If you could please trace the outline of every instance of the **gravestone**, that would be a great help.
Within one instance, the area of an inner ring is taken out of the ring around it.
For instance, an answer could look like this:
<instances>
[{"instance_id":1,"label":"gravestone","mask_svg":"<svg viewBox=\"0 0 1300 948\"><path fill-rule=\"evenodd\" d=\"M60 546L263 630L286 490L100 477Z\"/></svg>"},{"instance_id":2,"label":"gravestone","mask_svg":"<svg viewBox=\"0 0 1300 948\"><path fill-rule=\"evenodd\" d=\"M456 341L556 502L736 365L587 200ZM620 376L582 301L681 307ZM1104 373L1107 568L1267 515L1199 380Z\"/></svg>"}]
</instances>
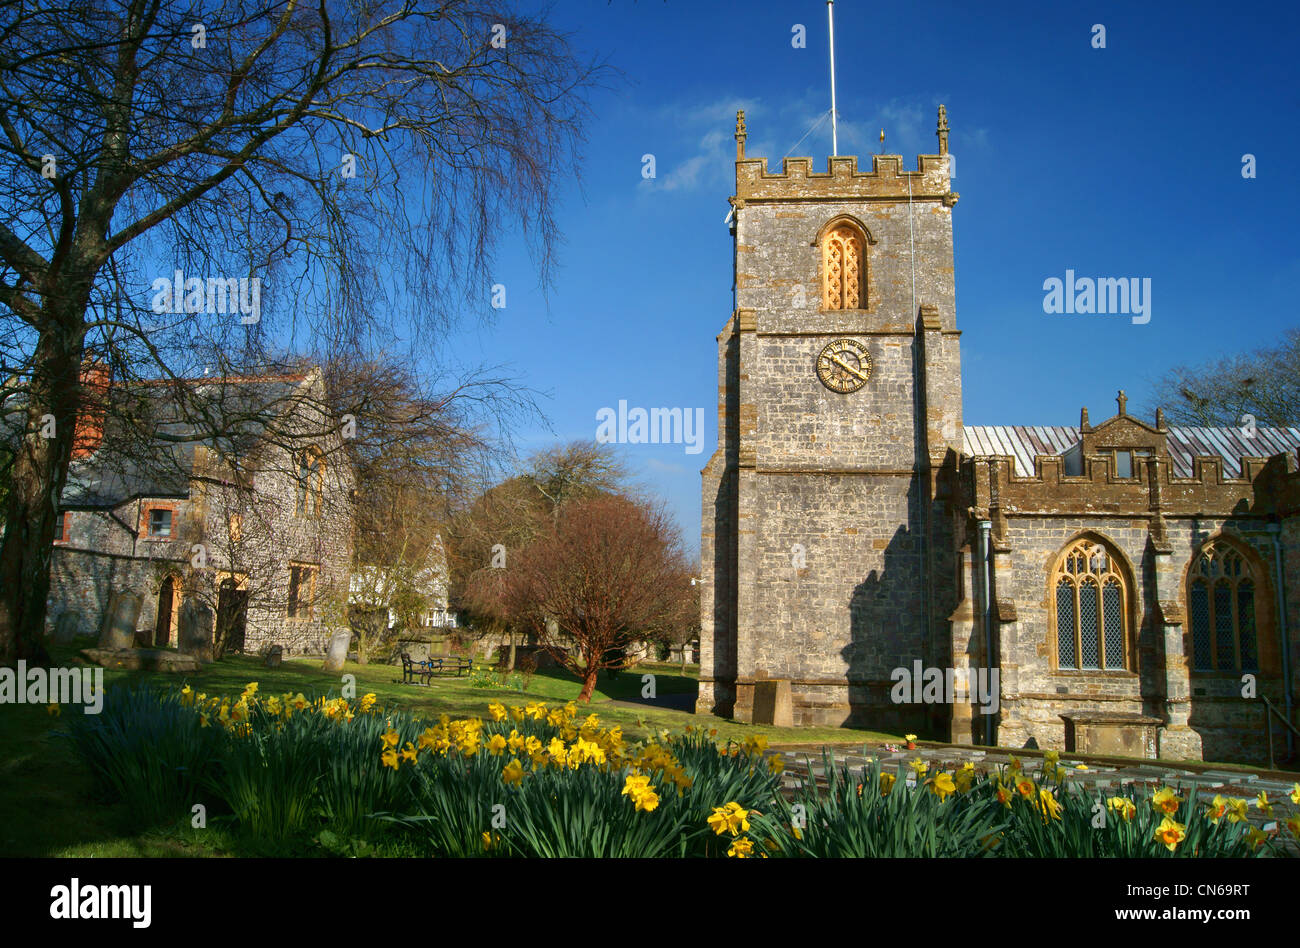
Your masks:
<instances>
[{"instance_id":1,"label":"gravestone","mask_svg":"<svg viewBox=\"0 0 1300 948\"><path fill-rule=\"evenodd\" d=\"M203 601L194 597L185 597L180 610L178 644L181 654L192 656L202 662L213 662L213 652L214 615L212 609Z\"/></svg>"},{"instance_id":2,"label":"gravestone","mask_svg":"<svg viewBox=\"0 0 1300 948\"><path fill-rule=\"evenodd\" d=\"M351 639L351 632L344 631L336 633L330 639L323 669L328 672L339 672L343 669Z\"/></svg>"},{"instance_id":3,"label":"gravestone","mask_svg":"<svg viewBox=\"0 0 1300 948\"><path fill-rule=\"evenodd\" d=\"M761 680L754 683L752 723L784 727L793 727L792 696L790 680Z\"/></svg>"},{"instance_id":4,"label":"gravestone","mask_svg":"<svg viewBox=\"0 0 1300 948\"><path fill-rule=\"evenodd\" d=\"M53 633L54 642L62 644L70 643L76 636L80 620L80 613L74 609L62 613L57 619Z\"/></svg>"},{"instance_id":5,"label":"gravestone","mask_svg":"<svg viewBox=\"0 0 1300 948\"><path fill-rule=\"evenodd\" d=\"M278 668L282 664L283 656L283 647L277 644L271 646L267 653L264 663L267 668Z\"/></svg>"},{"instance_id":6,"label":"gravestone","mask_svg":"<svg viewBox=\"0 0 1300 948\"><path fill-rule=\"evenodd\" d=\"M141 596L137 593L117 591L110 598L109 607L106 611L98 646L103 649L115 650L131 648L134 644L136 627L142 604Z\"/></svg>"}]
</instances>

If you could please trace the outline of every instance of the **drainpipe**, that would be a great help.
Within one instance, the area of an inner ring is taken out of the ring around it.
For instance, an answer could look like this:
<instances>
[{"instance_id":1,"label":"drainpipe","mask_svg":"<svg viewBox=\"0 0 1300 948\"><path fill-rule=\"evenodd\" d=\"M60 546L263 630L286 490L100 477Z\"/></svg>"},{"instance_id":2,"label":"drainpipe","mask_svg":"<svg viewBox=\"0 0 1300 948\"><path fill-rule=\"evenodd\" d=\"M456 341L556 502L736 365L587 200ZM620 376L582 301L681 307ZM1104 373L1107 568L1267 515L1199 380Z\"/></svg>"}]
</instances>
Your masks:
<instances>
[{"instance_id":1,"label":"drainpipe","mask_svg":"<svg viewBox=\"0 0 1300 948\"><path fill-rule=\"evenodd\" d=\"M1281 526L1279 520L1271 519L1265 526L1272 540L1274 554L1276 610L1278 618L1277 624L1280 636L1285 712L1288 723L1293 724L1293 701L1289 654L1290 650L1286 606L1283 582L1284 573L1283 564L1283 552L1280 540ZM1288 728L1286 732L1288 759L1293 761L1295 754L1295 738L1293 732Z\"/></svg>"},{"instance_id":2,"label":"drainpipe","mask_svg":"<svg viewBox=\"0 0 1300 948\"><path fill-rule=\"evenodd\" d=\"M991 520L984 519L978 521L979 539L979 560L981 573L982 595L982 616L984 639L984 656L987 663L990 681L993 655L993 643L991 621L991 587L990 542ZM987 747L993 745L993 724L992 715L985 713L984 733Z\"/></svg>"}]
</instances>

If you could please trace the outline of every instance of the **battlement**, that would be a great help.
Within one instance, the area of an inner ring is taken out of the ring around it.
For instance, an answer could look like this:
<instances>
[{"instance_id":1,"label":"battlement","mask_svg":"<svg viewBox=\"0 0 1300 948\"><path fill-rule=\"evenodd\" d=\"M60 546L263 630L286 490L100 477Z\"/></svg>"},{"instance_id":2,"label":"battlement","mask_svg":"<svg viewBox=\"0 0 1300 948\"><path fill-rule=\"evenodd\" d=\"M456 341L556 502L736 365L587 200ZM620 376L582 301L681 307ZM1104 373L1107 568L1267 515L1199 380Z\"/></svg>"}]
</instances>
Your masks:
<instances>
[{"instance_id":1,"label":"battlement","mask_svg":"<svg viewBox=\"0 0 1300 948\"><path fill-rule=\"evenodd\" d=\"M940 105L940 154L918 155L916 171L905 170L902 155L871 155L871 171L859 170L858 156L834 156L827 158L827 172L814 171L812 157L783 157L779 173L770 171L766 157L746 157L744 148L747 136L743 110L737 113L736 201L769 201L864 200L907 201L941 201L950 208L958 197L950 188L946 114Z\"/></svg>"}]
</instances>

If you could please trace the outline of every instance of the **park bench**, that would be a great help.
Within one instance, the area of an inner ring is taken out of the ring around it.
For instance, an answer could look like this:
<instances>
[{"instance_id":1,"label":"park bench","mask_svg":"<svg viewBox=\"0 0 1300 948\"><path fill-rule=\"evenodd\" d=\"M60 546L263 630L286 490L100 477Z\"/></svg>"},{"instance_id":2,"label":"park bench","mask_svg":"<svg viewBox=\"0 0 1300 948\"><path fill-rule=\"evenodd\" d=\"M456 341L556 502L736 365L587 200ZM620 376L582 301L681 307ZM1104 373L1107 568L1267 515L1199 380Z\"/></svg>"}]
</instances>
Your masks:
<instances>
[{"instance_id":1,"label":"park bench","mask_svg":"<svg viewBox=\"0 0 1300 948\"><path fill-rule=\"evenodd\" d=\"M428 680L432 672L428 662L414 662L408 653L403 652L400 656L403 669L403 677L400 683L411 684L428 685Z\"/></svg>"},{"instance_id":2,"label":"park bench","mask_svg":"<svg viewBox=\"0 0 1300 948\"><path fill-rule=\"evenodd\" d=\"M429 670L429 675L438 674L453 674L458 677L465 675L473 668L470 658L457 656L448 656L446 657L431 657L426 664Z\"/></svg>"}]
</instances>

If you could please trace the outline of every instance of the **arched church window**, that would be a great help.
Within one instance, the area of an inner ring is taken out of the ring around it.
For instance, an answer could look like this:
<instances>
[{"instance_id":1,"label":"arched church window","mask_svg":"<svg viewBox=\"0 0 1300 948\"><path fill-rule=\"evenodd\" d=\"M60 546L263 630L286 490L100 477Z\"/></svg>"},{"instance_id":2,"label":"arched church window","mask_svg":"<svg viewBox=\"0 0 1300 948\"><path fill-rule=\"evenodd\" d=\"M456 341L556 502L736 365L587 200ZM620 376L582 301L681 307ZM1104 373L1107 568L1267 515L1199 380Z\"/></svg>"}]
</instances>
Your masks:
<instances>
[{"instance_id":1,"label":"arched church window","mask_svg":"<svg viewBox=\"0 0 1300 948\"><path fill-rule=\"evenodd\" d=\"M323 490L323 481L325 460L319 448L311 447L299 453L295 513L298 517L315 517L320 515Z\"/></svg>"},{"instance_id":2,"label":"arched church window","mask_svg":"<svg viewBox=\"0 0 1300 948\"><path fill-rule=\"evenodd\" d=\"M864 238L860 231L850 223L842 223L828 229L822 240L823 290L823 308L837 310L866 308L865 282L866 268Z\"/></svg>"},{"instance_id":3,"label":"arched church window","mask_svg":"<svg viewBox=\"0 0 1300 948\"><path fill-rule=\"evenodd\" d=\"M1259 670L1258 637L1256 621L1256 610L1261 584L1250 561L1230 543L1217 538L1203 545L1190 566L1187 585L1188 603L1187 619L1191 635L1191 666L1194 671L1235 673Z\"/></svg>"},{"instance_id":4,"label":"arched church window","mask_svg":"<svg viewBox=\"0 0 1300 948\"><path fill-rule=\"evenodd\" d=\"M1127 670L1130 666L1129 629L1130 598L1129 588L1119 561L1108 545L1086 537L1073 542L1060 557L1051 579L1052 628L1057 668L1065 670Z\"/></svg>"}]
</instances>

